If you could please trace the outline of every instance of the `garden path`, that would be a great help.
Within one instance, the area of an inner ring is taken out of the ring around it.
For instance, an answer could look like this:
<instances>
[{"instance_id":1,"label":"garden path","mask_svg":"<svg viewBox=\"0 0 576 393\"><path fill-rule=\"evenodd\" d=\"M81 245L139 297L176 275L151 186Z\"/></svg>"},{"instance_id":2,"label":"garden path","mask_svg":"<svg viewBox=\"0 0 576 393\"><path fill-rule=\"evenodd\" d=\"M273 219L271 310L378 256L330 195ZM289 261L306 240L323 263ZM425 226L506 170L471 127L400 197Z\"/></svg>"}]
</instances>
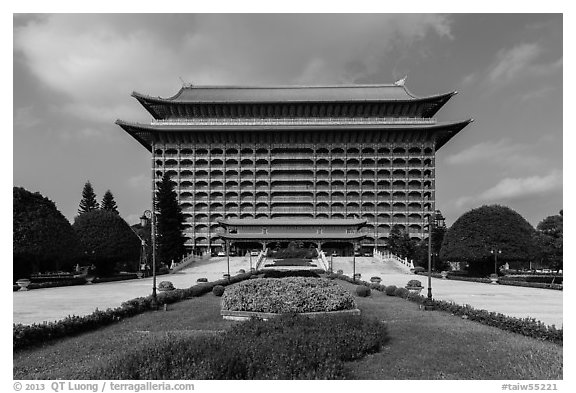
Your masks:
<instances>
[{"instance_id":1,"label":"garden path","mask_svg":"<svg viewBox=\"0 0 576 393\"><path fill-rule=\"evenodd\" d=\"M102 309L119 306L122 302L136 297L145 296L151 293L152 278L148 278L89 285L41 289L13 293L13 322L27 324L58 320L70 315L87 315L97 308ZM433 298L453 301L459 304L469 304L476 308L499 312L510 316L521 317L532 317L549 324L563 326L562 314L563 292L554 290L497 285L450 280L432 279ZM194 285L199 277L204 277L211 281L221 278L227 271L227 258L220 257L196 263L189 268L175 274L159 276L157 281L170 280L176 288L185 288ZM356 272L361 274L361 278L368 281L373 276L381 276L383 285L405 286L409 279L418 279L427 288L427 278L403 273L393 266L376 262L372 257L356 257ZM245 257L230 257L230 273L235 274L241 269L248 271L250 267L249 259ZM352 275L352 257L334 257L334 270L342 269L346 275Z\"/></svg>"}]
</instances>

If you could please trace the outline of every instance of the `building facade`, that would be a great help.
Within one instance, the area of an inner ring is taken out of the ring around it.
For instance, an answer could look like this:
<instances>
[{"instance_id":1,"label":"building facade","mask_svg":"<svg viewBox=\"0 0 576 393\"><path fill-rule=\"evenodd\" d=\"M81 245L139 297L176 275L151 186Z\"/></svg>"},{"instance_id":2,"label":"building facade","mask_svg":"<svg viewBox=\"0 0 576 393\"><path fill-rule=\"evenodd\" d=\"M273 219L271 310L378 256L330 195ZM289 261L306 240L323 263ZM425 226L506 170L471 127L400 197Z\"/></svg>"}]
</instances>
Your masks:
<instances>
[{"instance_id":1,"label":"building facade","mask_svg":"<svg viewBox=\"0 0 576 393\"><path fill-rule=\"evenodd\" d=\"M222 244L220 219L334 220L364 219L362 246L366 248L383 247L393 225L399 225L415 239L426 238L426 223L435 206L435 153L473 120L440 123L433 116L456 92L419 98L410 93L401 82L388 85L257 87L204 86L185 86L172 98L151 97L137 93L132 94L154 118L149 124L135 123L118 120L119 125L152 153L153 184L166 174L175 182L180 204L186 217L187 247L204 251L218 249Z\"/></svg>"}]
</instances>

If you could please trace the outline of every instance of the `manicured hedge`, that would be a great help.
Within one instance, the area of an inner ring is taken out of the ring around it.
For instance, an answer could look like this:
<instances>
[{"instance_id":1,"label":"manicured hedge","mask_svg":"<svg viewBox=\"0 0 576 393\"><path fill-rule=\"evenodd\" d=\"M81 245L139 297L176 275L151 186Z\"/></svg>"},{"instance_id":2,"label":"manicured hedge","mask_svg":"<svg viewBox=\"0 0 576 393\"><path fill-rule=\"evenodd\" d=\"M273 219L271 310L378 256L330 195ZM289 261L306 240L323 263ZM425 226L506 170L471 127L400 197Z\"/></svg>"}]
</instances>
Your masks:
<instances>
[{"instance_id":1,"label":"manicured hedge","mask_svg":"<svg viewBox=\"0 0 576 393\"><path fill-rule=\"evenodd\" d=\"M84 316L69 316L59 321L28 325L18 324L13 324L13 349L17 350L31 346L45 343L52 340L82 333L102 327L134 315L153 309L151 296L136 298L123 303L120 307L103 311L97 309L92 314ZM213 287L217 285L225 286L249 279L251 274L247 273L234 276L228 280L224 279L209 283L198 284L186 289L177 289L167 292L158 293L157 298L159 305L174 303L192 297L197 297L212 291Z\"/></svg>"},{"instance_id":2,"label":"manicured hedge","mask_svg":"<svg viewBox=\"0 0 576 393\"><path fill-rule=\"evenodd\" d=\"M335 311L352 309L356 308L354 297L344 288L330 280L324 279L297 277L291 277L282 279L268 278L254 279L240 283L226 291L222 300L222 309L232 311L245 311L275 313L291 313L314 312Z\"/></svg>"},{"instance_id":3,"label":"manicured hedge","mask_svg":"<svg viewBox=\"0 0 576 393\"><path fill-rule=\"evenodd\" d=\"M523 278L519 278L506 276L500 276L498 279L498 283L502 285L510 285L528 287L561 290L563 289L562 282L562 277L557 277L554 284L545 284L545 282L552 282L552 276L545 276L541 275L539 276L524 276ZM455 275L450 272L447 277L447 279L465 281L487 283L491 283L490 278L473 277L469 277L461 275ZM437 278L442 278L440 273L432 273L431 276ZM427 272L419 273L419 272L415 274L427 276Z\"/></svg>"},{"instance_id":4,"label":"manicured hedge","mask_svg":"<svg viewBox=\"0 0 576 393\"><path fill-rule=\"evenodd\" d=\"M264 270L264 278L276 278L297 277L301 277L320 278L319 274L313 271L309 270Z\"/></svg>"},{"instance_id":5,"label":"manicured hedge","mask_svg":"<svg viewBox=\"0 0 576 393\"><path fill-rule=\"evenodd\" d=\"M141 344L127 353L118 354L113 360L101 364L87 379L130 380L217 380L232 379L236 380L305 379L346 379L351 378L343 362L359 359L370 353L378 352L389 339L386 326L380 321L359 316L326 316L311 318L287 314L266 322L255 319L236 325L221 335L209 337L183 337L179 335L168 335Z\"/></svg>"}]
</instances>

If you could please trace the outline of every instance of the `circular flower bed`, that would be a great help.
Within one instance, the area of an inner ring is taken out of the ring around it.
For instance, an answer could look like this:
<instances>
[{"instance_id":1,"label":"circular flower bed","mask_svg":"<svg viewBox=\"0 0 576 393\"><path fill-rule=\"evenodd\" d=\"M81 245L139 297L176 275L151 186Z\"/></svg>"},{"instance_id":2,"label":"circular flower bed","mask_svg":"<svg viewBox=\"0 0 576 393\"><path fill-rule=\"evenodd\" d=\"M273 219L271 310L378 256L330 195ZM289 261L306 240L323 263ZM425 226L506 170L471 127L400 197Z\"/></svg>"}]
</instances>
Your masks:
<instances>
[{"instance_id":1,"label":"circular flower bed","mask_svg":"<svg viewBox=\"0 0 576 393\"><path fill-rule=\"evenodd\" d=\"M290 313L321 312L347 310L351 310L356 308L354 297L345 289L331 280L314 278L292 277L280 279L269 278L263 279L255 279L239 283L226 289L222 299L222 310L233 311L244 311L270 313Z\"/></svg>"}]
</instances>

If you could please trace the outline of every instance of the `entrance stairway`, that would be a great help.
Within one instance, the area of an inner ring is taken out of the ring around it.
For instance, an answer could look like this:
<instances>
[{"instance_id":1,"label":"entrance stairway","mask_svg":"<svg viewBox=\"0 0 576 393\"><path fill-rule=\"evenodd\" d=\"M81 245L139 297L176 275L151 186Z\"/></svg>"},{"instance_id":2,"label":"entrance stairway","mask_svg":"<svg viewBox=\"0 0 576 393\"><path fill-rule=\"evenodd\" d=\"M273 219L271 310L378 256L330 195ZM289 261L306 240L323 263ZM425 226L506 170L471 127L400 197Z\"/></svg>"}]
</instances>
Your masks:
<instances>
[{"instance_id":1,"label":"entrance stairway","mask_svg":"<svg viewBox=\"0 0 576 393\"><path fill-rule=\"evenodd\" d=\"M384 253L385 252L374 251L374 259L378 262L382 262L384 270L383 273L386 274L410 274L412 273L411 269L415 269L413 263L405 258L403 259L393 254L388 252Z\"/></svg>"}]
</instances>

